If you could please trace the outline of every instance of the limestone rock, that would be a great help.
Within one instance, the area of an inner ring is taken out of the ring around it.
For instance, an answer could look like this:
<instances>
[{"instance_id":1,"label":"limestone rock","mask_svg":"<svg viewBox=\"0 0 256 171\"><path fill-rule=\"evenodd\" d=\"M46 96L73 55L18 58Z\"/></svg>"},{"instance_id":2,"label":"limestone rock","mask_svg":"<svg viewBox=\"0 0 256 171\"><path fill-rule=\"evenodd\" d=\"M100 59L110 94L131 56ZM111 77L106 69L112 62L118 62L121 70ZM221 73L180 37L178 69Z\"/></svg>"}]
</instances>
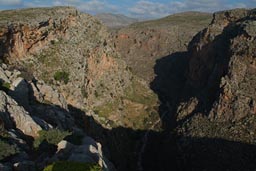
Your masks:
<instances>
[{"instance_id":1,"label":"limestone rock","mask_svg":"<svg viewBox=\"0 0 256 171\"><path fill-rule=\"evenodd\" d=\"M45 103L50 103L58 106L62 108L67 110L68 109L66 100L64 98L59 92L50 86L46 84L42 81L39 81L35 83L34 82L30 82L31 88L32 93L35 99L40 102Z\"/></svg>"},{"instance_id":2,"label":"limestone rock","mask_svg":"<svg viewBox=\"0 0 256 171\"><path fill-rule=\"evenodd\" d=\"M74 147L74 145L64 140L63 140L57 144L57 152L61 151L62 150L69 151L73 149Z\"/></svg>"},{"instance_id":3,"label":"limestone rock","mask_svg":"<svg viewBox=\"0 0 256 171\"><path fill-rule=\"evenodd\" d=\"M98 163L102 166L103 159L101 146L92 139L93 138L87 137L83 139L83 144L79 146L73 150L71 155L69 158L69 160L73 161L84 162L94 162Z\"/></svg>"},{"instance_id":4,"label":"limestone rock","mask_svg":"<svg viewBox=\"0 0 256 171\"><path fill-rule=\"evenodd\" d=\"M4 69L0 67L0 77L1 81L3 81L7 83L10 83L9 77L8 79L6 72L3 70Z\"/></svg>"},{"instance_id":5,"label":"limestone rock","mask_svg":"<svg viewBox=\"0 0 256 171\"><path fill-rule=\"evenodd\" d=\"M1 113L0 115L5 124L6 127L9 128L15 128L19 129L25 134L31 136L36 136L38 135L38 131L42 129L41 128L32 118L29 114L29 113L25 111L25 109L17 104L17 102L7 95L2 91L0 91L0 109Z\"/></svg>"}]
</instances>

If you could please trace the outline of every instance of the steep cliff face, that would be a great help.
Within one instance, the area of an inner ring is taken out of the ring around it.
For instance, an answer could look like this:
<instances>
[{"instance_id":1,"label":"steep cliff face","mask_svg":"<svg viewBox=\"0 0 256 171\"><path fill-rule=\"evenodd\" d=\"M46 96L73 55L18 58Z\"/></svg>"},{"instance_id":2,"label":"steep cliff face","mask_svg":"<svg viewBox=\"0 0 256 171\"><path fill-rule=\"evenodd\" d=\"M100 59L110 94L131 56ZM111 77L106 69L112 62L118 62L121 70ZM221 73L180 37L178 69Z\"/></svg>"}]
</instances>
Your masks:
<instances>
[{"instance_id":1,"label":"steep cliff face","mask_svg":"<svg viewBox=\"0 0 256 171\"><path fill-rule=\"evenodd\" d=\"M72 8L56 8L56 10L51 12L49 9L45 10L39 9L31 9L12 11L5 11L1 12L0 24L1 26L1 46L1 57L8 56L7 60L11 62L21 58L24 58L31 54L34 54L46 47L52 41L53 41L59 37L67 38L71 35L67 35L66 32L68 25L70 26L74 25L75 19L78 15L76 9Z\"/></svg>"},{"instance_id":2,"label":"steep cliff face","mask_svg":"<svg viewBox=\"0 0 256 171\"><path fill-rule=\"evenodd\" d=\"M171 133L161 136L157 135L151 135L144 158L144 168L156 170L169 170L172 165L175 170L251 170L256 167L252 162L255 158L256 119L255 110L255 97L256 91L255 76L256 72L255 67L256 53L255 55L256 41L255 32L256 10L238 9L228 11L218 12L214 14L211 24L205 29L197 34L189 44L187 52L173 54L157 61L156 66L158 75L154 80L154 85L158 85L156 91L162 100L161 111L168 132L169 129L175 132L174 137ZM153 149L159 149L159 143L164 148L158 151ZM158 160L160 161L158 165L152 162ZM150 156L153 152L155 156ZM169 60L171 65L168 65Z\"/></svg>"},{"instance_id":3,"label":"steep cliff face","mask_svg":"<svg viewBox=\"0 0 256 171\"><path fill-rule=\"evenodd\" d=\"M189 64L188 77L187 86L197 94L201 94L198 99L206 103L202 106L206 109L209 108L211 117L223 121L236 121L246 116L255 114L255 79L253 75L255 74L255 47L255 10L248 11L246 10L233 10L224 12L216 13L210 26L199 34L195 39L199 39L191 43L189 51L190 51L191 58Z\"/></svg>"},{"instance_id":4,"label":"steep cliff face","mask_svg":"<svg viewBox=\"0 0 256 171\"><path fill-rule=\"evenodd\" d=\"M186 74L187 79L184 88L180 101L183 102L178 105L177 117L180 122L187 120L185 124L188 129L188 134L193 136L222 137L228 139L251 142L254 136L253 132L254 128L255 108L256 93L255 88L255 61L256 38L255 29L255 10L238 9L229 11L215 13L213 20L209 27L204 30L194 37L189 46L189 53L188 51L189 61L188 68ZM203 127L201 129L197 127L198 123ZM248 132L244 129L242 125L248 130ZM237 134L240 136L235 136Z\"/></svg>"},{"instance_id":5,"label":"steep cliff face","mask_svg":"<svg viewBox=\"0 0 256 171\"><path fill-rule=\"evenodd\" d=\"M68 104L83 110L87 110L105 124L110 121L119 125L125 125L132 126L140 117L140 127L144 119L150 116L143 110L150 107L150 111L157 111L152 107L157 106L157 99L144 83L132 75L125 63L107 40L109 36L106 28L96 19L89 15L78 12L76 9L67 7L55 7L57 8L30 9L15 11L4 11L0 14L1 18L1 47L0 54L3 59L19 69L31 74L37 79L41 79L50 84L64 96ZM145 97L152 97L153 100L149 103L144 103L144 100L136 101L137 96L144 98L142 93L135 90L134 83L140 88L147 91ZM127 119L123 119L124 113L130 115ZM142 106L135 110L133 105ZM134 92L131 96L129 92Z\"/></svg>"}]
</instances>

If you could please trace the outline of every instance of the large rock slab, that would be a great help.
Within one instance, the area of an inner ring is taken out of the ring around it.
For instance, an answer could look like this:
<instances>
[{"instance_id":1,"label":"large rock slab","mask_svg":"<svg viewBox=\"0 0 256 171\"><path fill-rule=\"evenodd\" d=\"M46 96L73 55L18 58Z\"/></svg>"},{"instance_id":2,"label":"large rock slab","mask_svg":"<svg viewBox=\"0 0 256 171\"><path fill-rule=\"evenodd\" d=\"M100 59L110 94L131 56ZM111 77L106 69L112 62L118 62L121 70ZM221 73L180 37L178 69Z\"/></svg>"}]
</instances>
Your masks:
<instances>
[{"instance_id":1,"label":"large rock slab","mask_svg":"<svg viewBox=\"0 0 256 171\"><path fill-rule=\"evenodd\" d=\"M6 128L16 128L20 130L25 134L33 137L38 136L38 131L42 130L41 129L41 128L33 119L29 114L23 107L18 105L16 101L14 100L4 92L2 91L0 91L0 116L4 123Z\"/></svg>"}]
</instances>

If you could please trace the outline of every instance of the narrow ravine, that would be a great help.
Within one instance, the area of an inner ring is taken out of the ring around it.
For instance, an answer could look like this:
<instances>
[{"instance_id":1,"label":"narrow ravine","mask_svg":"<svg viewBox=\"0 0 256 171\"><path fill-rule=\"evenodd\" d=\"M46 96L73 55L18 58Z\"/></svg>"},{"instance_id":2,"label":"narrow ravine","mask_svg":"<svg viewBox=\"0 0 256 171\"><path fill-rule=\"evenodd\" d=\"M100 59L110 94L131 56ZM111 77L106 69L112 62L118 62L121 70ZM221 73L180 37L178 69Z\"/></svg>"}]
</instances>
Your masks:
<instances>
[{"instance_id":1,"label":"narrow ravine","mask_svg":"<svg viewBox=\"0 0 256 171\"><path fill-rule=\"evenodd\" d=\"M154 130L154 129L162 120L169 112L169 110L167 111L165 111L161 117L151 126L149 130L147 130L142 139L142 146L138 154L138 160L137 164L138 168L138 171L142 171L144 170L142 165L143 155L145 151L146 147L147 146L150 133L150 131ZM168 102L167 103L168 109L170 109L170 106Z\"/></svg>"}]
</instances>

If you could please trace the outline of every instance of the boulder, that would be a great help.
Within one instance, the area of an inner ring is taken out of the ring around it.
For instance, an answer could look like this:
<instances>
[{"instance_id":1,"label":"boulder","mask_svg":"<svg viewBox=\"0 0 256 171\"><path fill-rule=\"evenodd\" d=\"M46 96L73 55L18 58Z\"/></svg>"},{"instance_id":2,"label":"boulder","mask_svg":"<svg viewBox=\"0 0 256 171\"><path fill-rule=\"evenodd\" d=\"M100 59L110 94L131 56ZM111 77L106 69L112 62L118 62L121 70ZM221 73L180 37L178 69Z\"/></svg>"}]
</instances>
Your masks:
<instances>
[{"instance_id":1,"label":"boulder","mask_svg":"<svg viewBox=\"0 0 256 171\"><path fill-rule=\"evenodd\" d=\"M7 76L4 70L2 70L4 69L0 67L0 79L5 82L10 83L10 81Z\"/></svg>"},{"instance_id":2,"label":"boulder","mask_svg":"<svg viewBox=\"0 0 256 171\"><path fill-rule=\"evenodd\" d=\"M42 81L39 81L35 83L31 82L30 84L31 86L31 90L33 93L33 95L36 100L40 102L49 103L51 103L62 108L67 110L68 109L66 100L65 99L59 92L50 86L46 84Z\"/></svg>"},{"instance_id":3,"label":"boulder","mask_svg":"<svg viewBox=\"0 0 256 171\"><path fill-rule=\"evenodd\" d=\"M86 136L82 141L83 142L82 145L76 147L72 152L68 160L73 161L89 163L97 163L102 167L107 167L106 163L104 160L101 144L96 142L96 141L91 138Z\"/></svg>"}]
</instances>

